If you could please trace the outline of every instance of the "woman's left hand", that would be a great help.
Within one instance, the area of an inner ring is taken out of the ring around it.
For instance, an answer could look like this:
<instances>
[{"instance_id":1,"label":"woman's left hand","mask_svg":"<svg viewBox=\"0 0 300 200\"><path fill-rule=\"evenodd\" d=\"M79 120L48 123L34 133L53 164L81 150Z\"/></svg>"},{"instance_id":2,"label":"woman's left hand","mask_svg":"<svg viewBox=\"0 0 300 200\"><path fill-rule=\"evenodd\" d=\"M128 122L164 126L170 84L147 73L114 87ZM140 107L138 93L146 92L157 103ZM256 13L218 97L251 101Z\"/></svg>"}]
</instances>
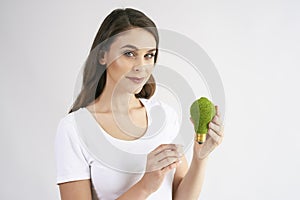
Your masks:
<instances>
[{"instance_id":1,"label":"woman's left hand","mask_svg":"<svg viewBox=\"0 0 300 200\"><path fill-rule=\"evenodd\" d=\"M196 140L197 136L197 134L195 134L194 147L194 157L201 160L205 158L219 145L220 145L223 139L224 125L223 127L222 122L220 117L220 113L218 107L219 106L215 106L216 110L216 114L213 118L211 122L209 124L209 128L207 133L206 140L203 144L199 144ZM192 124L193 122L191 118Z\"/></svg>"}]
</instances>

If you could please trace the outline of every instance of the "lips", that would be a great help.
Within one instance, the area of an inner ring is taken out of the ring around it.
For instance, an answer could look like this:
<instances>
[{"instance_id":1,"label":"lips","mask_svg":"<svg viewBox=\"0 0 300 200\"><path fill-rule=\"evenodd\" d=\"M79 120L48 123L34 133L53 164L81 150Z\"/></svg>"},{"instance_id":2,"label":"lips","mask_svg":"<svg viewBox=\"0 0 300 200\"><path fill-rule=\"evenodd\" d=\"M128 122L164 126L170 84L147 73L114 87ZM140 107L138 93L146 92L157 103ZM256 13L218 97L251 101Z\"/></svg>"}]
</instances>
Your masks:
<instances>
[{"instance_id":1,"label":"lips","mask_svg":"<svg viewBox=\"0 0 300 200\"><path fill-rule=\"evenodd\" d=\"M125 77L135 83L142 83L144 79L144 77Z\"/></svg>"}]
</instances>

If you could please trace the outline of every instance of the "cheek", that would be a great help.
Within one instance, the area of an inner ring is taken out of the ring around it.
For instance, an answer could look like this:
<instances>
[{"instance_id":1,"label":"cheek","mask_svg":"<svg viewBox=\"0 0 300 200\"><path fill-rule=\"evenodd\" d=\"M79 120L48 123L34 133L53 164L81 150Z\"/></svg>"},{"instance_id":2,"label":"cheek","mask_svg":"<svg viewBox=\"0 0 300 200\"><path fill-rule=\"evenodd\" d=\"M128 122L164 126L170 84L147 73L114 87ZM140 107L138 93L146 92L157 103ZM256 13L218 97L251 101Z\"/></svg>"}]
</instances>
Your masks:
<instances>
[{"instance_id":1,"label":"cheek","mask_svg":"<svg viewBox=\"0 0 300 200\"><path fill-rule=\"evenodd\" d=\"M110 72L112 76L116 78L117 79L121 78L124 74L128 73L131 69L131 64L121 59L118 59L116 60L112 63L111 64L108 68L108 72Z\"/></svg>"},{"instance_id":2,"label":"cheek","mask_svg":"<svg viewBox=\"0 0 300 200\"><path fill-rule=\"evenodd\" d=\"M150 76L152 73L154 69L155 65L154 64L150 64L152 65L149 65L145 68L148 75Z\"/></svg>"}]
</instances>

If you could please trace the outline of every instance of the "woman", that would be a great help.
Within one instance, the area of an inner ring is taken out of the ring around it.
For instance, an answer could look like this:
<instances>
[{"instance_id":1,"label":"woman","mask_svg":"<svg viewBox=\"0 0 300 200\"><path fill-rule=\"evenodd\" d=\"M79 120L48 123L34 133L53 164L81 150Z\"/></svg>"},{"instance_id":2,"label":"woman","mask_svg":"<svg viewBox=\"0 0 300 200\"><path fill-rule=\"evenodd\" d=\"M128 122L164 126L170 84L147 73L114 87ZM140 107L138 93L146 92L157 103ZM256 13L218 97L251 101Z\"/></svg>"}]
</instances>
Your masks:
<instances>
[{"instance_id":1,"label":"woman","mask_svg":"<svg viewBox=\"0 0 300 200\"><path fill-rule=\"evenodd\" d=\"M82 89L68 115L61 120L58 129L55 143L58 175L57 180L62 200L119 199L197 199L200 193L203 182L205 167L209 153L220 143L223 137L223 128L217 106L217 113L209 125L208 138L205 143L200 145L195 140L191 165L188 169L188 163L179 146L171 143L174 133L171 127L178 126L175 111L166 104L150 99L155 91L155 81L151 74L157 59L159 38L155 24L143 13L133 9L128 8L114 10L105 18L94 40L91 51L84 68ZM160 106L167 114L168 131L157 136L157 141L143 144L148 151L147 155L146 170L143 174L131 174L120 172L98 163L81 144L75 132L73 116L74 113L89 113L101 129L101 133L107 136L109 140L125 144L138 151L138 144L147 132L151 117L150 111L153 105ZM155 144L155 148L150 148Z\"/></svg>"}]
</instances>

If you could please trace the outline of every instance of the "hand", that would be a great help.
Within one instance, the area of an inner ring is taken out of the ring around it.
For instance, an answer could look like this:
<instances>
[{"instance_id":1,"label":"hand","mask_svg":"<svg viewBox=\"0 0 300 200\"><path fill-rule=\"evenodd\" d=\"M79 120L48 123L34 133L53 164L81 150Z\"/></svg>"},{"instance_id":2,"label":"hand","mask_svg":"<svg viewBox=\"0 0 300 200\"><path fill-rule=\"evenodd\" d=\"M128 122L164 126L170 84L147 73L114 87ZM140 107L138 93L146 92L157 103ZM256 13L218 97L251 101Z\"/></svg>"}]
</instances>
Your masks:
<instances>
[{"instance_id":1,"label":"hand","mask_svg":"<svg viewBox=\"0 0 300 200\"><path fill-rule=\"evenodd\" d=\"M142 185L146 192L150 194L156 191L160 186L167 172L168 172L175 168L181 163L180 159L183 155L182 150L179 148L183 148L179 145L171 144L162 144L148 154L147 159L146 171L144 175L140 181Z\"/></svg>"},{"instance_id":2,"label":"hand","mask_svg":"<svg viewBox=\"0 0 300 200\"><path fill-rule=\"evenodd\" d=\"M218 107L219 106L215 106L216 110L216 114L213 118L211 122L209 124L209 128L207 133L206 140L203 144L199 144L196 140L197 136L197 134L195 135L194 148L194 156L199 159L201 160L205 158L219 145L220 145L223 139L224 133L223 135L224 129L224 125L223 127L222 122L220 117L220 113ZM191 117L190 119L194 125Z\"/></svg>"}]
</instances>

